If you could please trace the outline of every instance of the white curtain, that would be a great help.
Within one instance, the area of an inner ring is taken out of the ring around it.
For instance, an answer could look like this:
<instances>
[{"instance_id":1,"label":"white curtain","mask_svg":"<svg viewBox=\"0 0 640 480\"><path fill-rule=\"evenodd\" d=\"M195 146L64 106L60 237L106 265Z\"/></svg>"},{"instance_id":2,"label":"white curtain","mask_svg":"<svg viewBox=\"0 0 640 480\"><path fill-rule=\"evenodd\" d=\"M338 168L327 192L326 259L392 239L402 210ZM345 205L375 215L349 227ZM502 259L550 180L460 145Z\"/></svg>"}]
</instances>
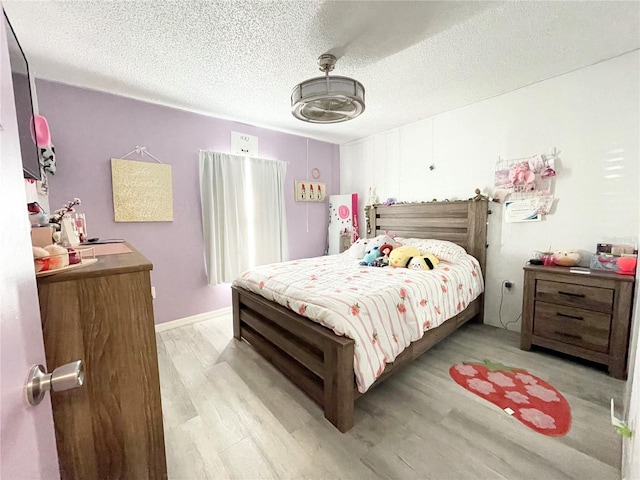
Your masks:
<instances>
[{"instance_id":1,"label":"white curtain","mask_svg":"<svg viewBox=\"0 0 640 480\"><path fill-rule=\"evenodd\" d=\"M280 161L205 151L201 151L199 161L200 185L206 268L209 285L216 285L230 282L245 270L254 266L284 261L288 259L287 231L285 207L284 186L287 164Z\"/></svg>"}]
</instances>

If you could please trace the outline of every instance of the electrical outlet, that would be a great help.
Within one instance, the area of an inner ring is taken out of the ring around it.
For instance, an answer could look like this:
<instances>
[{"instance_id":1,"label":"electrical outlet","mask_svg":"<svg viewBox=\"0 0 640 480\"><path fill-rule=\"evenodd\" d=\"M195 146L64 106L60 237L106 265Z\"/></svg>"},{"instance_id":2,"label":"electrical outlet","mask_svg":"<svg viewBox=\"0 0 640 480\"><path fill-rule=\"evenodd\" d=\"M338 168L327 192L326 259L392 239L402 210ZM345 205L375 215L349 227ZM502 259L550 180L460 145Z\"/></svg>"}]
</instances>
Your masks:
<instances>
[{"instance_id":1,"label":"electrical outlet","mask_svg":"<svg viewBox=\"0 0 640 480\"><path fill-rule=\"evenodd\" d=\"M156 291L154 285L153 287L152 285L151 290L152 299L155 299L156 297Z\"/></svg>"},{"instance_id":2,"label":"electrical outlet","mask_svg":"<svg viewBox=\"0 0 640 480\"><path fill-rule=\"evenodd\" d=\"M513 288L514 284L508 280L504 282L504 286L507 290L511 290Z\"/></svg>"}]
</instances>

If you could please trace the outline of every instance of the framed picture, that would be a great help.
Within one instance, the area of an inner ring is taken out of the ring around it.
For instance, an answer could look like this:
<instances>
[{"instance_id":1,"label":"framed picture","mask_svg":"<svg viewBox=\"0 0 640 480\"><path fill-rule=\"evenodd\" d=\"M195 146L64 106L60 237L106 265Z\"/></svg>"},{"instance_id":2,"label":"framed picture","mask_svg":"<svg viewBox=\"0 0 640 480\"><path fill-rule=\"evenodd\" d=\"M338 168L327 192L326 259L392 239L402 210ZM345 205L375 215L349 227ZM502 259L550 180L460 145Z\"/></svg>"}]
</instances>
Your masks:
<instances>
[{"instance_id":1,"label":"framed picture","mask_svg":"<svg viewBox=\"0 0 640 480\"><path fill-rule=\"evenodd\" d=\"M111 158L114 214L114 222L150 222L173 221L172 169L170 165Z\"/></svg>"},{"instance_id":2,"label":"framed picture","mask_svg":"<svg viewBox=\"0 0 640 480\"><path fill-rule=\"evenodd\" d=\"M324 202L326 198L326 187L325 183L310 181L295 181L295 201L308 202Z\"/></svg>"},{"instance_id":3,"label":"framed picture","mask_svg":"<svg viewBox=\"0 0 640 480\"><path fill-rule=\"evenodd\" d=\"M527 222L541 221L542 215L538 212L539 208L539 202L537 197L515 200L507 200L504 205L504 219L506 223Z\"/></svg>"}]
</instances>

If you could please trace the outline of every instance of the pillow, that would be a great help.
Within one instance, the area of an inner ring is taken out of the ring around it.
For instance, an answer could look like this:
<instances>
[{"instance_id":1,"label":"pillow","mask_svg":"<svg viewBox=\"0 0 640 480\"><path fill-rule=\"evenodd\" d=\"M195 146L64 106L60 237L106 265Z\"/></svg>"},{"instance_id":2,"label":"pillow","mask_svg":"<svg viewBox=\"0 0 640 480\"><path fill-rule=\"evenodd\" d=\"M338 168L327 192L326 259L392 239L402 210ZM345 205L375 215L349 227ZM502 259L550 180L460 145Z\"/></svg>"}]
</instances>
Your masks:
<instances>
[{"instance_id":1,"label":"pillow","mask_svg":"<svg viewBox=\"0 0 640 480\"><path fill-rule=\"evenodd\" d=\"M452 242L442 240L430 239L404 238L396 237L396 240L404 245L416 247L420 251L421 255L431 254L435 256L440 260L450 262L456 262L459 258L467 253L464 248Z\"/></svg>"},{"instance_id":2,"label":"pillow","mask_svg":"<svg viewBox=\"0 0 640 480\"><path fill-rule=\"evenodd\" d=\"M347 252L350 257L358 260L362 260L367 250L369 250L368 246L371 240L366 238L361 238L354 242L351 246Z\"/></svg>"},{"instance_id":3,"label":"pillow","mask_svg":"<svg viewBox=\"0 0 640 480\"><path fill-rule=\"evenodd\" d=\"M382 234L377 236L370 240L370 244L368 246L367 250L377 247L380 247L385 244L388 244L395 248L399 246L399 243L395 239L390 236L385 234Z\"/></svg>"},{"instance_id":4,"label":"pillow","mask_svg":"<svg viewBox=\"0 0 640 480\"><path fill-rule=\"evenodd\" d=\"M361 238L351 245L348 251L350 257L355 259L362 260L366 252L367 252L376 247L380 247L385 244L389 244L394 248L400 244L388 235L383 234L372 238Z\"/></svg>"}]
</instances>

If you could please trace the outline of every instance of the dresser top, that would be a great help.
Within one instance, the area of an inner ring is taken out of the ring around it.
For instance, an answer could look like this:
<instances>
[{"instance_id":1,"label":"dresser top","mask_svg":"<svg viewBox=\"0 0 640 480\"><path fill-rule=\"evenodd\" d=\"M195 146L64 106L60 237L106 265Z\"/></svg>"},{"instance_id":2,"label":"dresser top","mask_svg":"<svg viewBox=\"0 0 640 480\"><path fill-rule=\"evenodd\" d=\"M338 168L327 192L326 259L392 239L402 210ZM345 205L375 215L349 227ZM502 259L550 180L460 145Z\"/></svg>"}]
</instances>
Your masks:
<instances>
[{"instance_id":1,"label":"dresser top","mask_svg":"<svg viewBox=\"0 0 640 480\"><path fill-rule=\"evenodd\" d=\"M126 242L124 243L133 251L129 253L97 256L98 261L91 265L54 274L37 278L37 283L42 284L74 280L127 273L152 270L153 266L151 262L132 246Z\"/></svg>"},{"instance_id":2,"label":"dresser top","mask_svg":"<svg viewBox=\"0 0 640 480\"><path fill-rule=\"evenodd\" d=\"M589 270L590 273L577 273L569 271L571 267L550 266L524 265L524 271L543 272L574 277L581 277L614 280L624 282L632 282L636 279L634 275L626 275L603 271L595 270Z\"/></svg>"}]
</instances>

